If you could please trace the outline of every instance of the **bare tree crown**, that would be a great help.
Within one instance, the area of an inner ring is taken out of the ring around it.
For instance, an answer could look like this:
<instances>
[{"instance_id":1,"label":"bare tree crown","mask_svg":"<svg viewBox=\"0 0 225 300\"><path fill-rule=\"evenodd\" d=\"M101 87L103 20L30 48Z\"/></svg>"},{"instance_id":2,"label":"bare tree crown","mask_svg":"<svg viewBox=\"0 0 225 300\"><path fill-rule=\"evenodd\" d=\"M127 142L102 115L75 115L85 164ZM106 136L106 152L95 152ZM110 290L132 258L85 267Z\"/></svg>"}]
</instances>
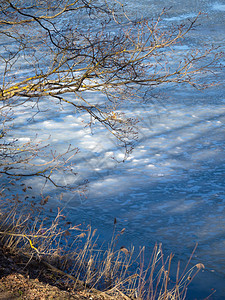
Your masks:
<instances>
[{"instance_id":1,"label":"bare tree crown","mask_svg":"<svg viewBox=\"0 0 225 300\"><path fill-rule=\"evenodd\" d=\"M46 0L20 1L1 0L0 5L0 24L1 48L0 55L1 67L0 94L2 131L0 139L4 139L5 126L9 113L6 108L22 105L27 101L31 101L37 105L40 99L55 99L57 103L69 103L76 111L86 111L90 114L91 119L99 122L127 147L137 135L135 128L137 120L118 113L119 107L125 102L140 101L152 92L155 86L163 85L171 83L188 84L200 89L209 86L214 83L203 82L200 74L204 72L212 72L221 54L212 47L208 49L192 49L185 54L179 55L176 51L176 45L182 42L190 31L194 28L201 13L193 20L181 25L168 27L163 21L164 11L157 18L152 20L142 19L137 21L129 19L122 4L118 1L84 0L50 1ZM16 157L18 152L12 145L1 145L2 157ZM30 162L38 152L38 146L24 145L29 153L24 162ZM105 96L105 102L91 101L86 97L86 92L94 92ZM13 164L11 159L11 167L5 167L3 172L8 173ZM53 170L47 166L42 175ZM16 163L21 160L17 156ZM54 155L53 161L58 157Z\"/></svg>"}]
</instances>

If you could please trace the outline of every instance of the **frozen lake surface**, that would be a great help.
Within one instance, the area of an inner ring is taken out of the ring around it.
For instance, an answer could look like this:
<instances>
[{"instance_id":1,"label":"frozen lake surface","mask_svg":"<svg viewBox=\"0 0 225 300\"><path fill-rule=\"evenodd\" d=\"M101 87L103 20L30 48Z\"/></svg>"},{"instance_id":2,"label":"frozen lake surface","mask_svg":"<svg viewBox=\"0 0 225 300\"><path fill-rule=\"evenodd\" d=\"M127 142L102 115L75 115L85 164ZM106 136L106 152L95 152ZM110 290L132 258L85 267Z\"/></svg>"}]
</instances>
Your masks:
<instances>
[{"instance_id":1,"label":"frozen lake surface","mask_svg":"<svg viewBox=\"0 0 225 300\"><path fill-rule=\"evenodd\" d=\"M202 299L211 293L213 288L218 290L212 299L225 299L225 195L224 190L225 174L225 88L224 84L225 74L223 69L217 78L222 84L205 91L198 91L193 88L173 86L162 91L165 95L160 102L124 107L127 112L131 111L140 119L138 140L132 153L125 162L117 163L115 159L123 160L123 150L117 147L115 140L100 127L96 128L93 135L89 127L85 127L83 122L89 120L86 114L74 115L67 106L63 111L46 112L45 119L39 119L39 115L28 121L29 115L24 108L17 111L18 122L14 133L21 141L29 139L30 134L38 132L41 139L51 135L51 142L61 152L69 143L80 149L80 153L74 159L77 183L89 179L87 199L65 193L62 201L72 222L89 224L98 229L101 241L110 239L113 227L113 219L117 218L118 228L127 228L122 243L127 248L131 243L137 248L144 245L150 252L156 242L162 243L165 254L175 253L175 263L179 260L185 265L196 243L199 244L192 263L202 262L206 268L198 277L190 288L189 299ZM199 46L202 42L220 44L225 50L225 5L218 1L177 1L171 0L166 2L167 7L173 6L164 20L170 24L182 21L195 16L200 10L208 15L202 18L202 26L197 29L183 47L188 49L192 45ZM138 13L135 1L131 1L130 15L134 11L138 14L154 15L159 12L165 5L165 1L153 1L143 0L138 2ZM90 93L89 98L98 96ZM52 202L54 198L54 192L52 192Z\"/></svg>"}]
</instances>

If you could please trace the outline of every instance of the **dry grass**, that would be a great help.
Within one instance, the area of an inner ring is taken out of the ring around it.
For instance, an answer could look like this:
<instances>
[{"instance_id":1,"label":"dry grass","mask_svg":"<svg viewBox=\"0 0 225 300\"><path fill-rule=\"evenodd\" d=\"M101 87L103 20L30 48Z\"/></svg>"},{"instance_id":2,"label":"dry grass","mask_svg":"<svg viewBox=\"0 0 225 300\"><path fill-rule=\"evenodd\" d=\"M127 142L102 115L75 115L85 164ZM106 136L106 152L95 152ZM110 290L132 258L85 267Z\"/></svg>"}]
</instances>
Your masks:
<instances>
[{"instance_id":1,"label":"dry grass","mask_svg":"<svg viewBox=\"0 0 225 300\"><path fill-rule=\"evenodd\" d=\"M114 230L111 241L106 250L96 247L97 239L96 230L92 231L90 227L83 229L79 226L72 226L67 224L64 215L60 209L51 224L40 211L34 218L28 213L29 209L21 211L21 205L15 203L11 207L9 212L2 206L0 213L0 240L2 247L9 248L15 252L22 253L28 257L30 262L34 259L44 262L46 267L55 271L62 275L65 281L73 285L74 290L82 288L92 291L103 293L105 297L109 296L118 299L145 299L150 300L185 299L188 287L192 280L205 265L199 263L192 267L189 267L194 250L186 266L182 272L178 263L176 276L171 276L172 254L165 259L161 245L155 245L149 262L147 266L144 260L145 254L145 248L141 249L137 257L134 257L134 248L128 249L124 247L118 249L117 242L126 229L116 232L116 221L114 225Z\"/></svg>"}]
</instances>

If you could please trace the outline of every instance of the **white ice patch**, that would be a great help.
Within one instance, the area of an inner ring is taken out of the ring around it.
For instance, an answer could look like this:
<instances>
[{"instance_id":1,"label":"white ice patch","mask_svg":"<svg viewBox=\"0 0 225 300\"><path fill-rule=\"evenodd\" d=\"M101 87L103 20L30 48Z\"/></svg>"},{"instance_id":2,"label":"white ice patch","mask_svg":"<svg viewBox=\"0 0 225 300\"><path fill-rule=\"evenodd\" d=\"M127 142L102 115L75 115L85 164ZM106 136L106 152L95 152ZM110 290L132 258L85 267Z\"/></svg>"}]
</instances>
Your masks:
<instances>
[{"instance_id":1,"label":"white ice patch","mask_svg":"<svg viewBox=\"0 0 225 300\"><path fill-rule=\"evenodd\" d=\"M19 143L20 142L27 143L31 141L32 140L28 137L21 137L23 138L18 138Z\"/></svg>"},{"instance_id":2,"label":"white ice patch","mask_svg":"<svg viewBox=\"0 0 225 300\"><path fill-rule=\"evenodd\" d=\"M147 167L151 169L155 169L156 167L156 166L152 164L148 164Z\"/></svg>"},{"instance_id":3,"label":"white ice patch","mask_svg":"<svg viewBox=\"0 0 225 300\"><path fill-rule=\"evenodd\" d=\"M188 14L183 14L181 15L168 18L163 19L170 22L173 21L180 21L190 18L194 18L198 15L194 13L190 13Z\"/></svg>"},{"instance_id":4,"label":"white ice patch","mask_svg":"<svg viewBox=\"0 0 225 300\"><path fill-rule=\"evenodd\" d=\"M212 10L222 11L225 11L225 4L218 3L215 3L214 5L213 3Z\"/></svg>"}]
</instances>

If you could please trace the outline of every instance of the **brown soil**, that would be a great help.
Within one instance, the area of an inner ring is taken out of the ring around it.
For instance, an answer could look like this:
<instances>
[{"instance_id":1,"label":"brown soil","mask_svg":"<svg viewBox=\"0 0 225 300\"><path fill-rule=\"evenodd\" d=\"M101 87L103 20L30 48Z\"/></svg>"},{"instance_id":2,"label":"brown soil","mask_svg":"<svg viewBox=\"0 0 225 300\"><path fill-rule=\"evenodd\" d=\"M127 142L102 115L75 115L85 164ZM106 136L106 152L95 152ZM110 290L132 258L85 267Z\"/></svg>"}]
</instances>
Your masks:
<instances>
[{"instance_id":1,"label":"brown soil","mask_svg":"<svg viewBox=\"0 0 225 300\"><path fill-rule=\"evenodd\" d=\"M81 286L74 291L73 286L63 275L51 269L51 271L45 264L34 259L30 260L22 254L12 254L9 249L2 249L0 246L0 300L11 300L18 299L41 300L56 299L61 300L65 299L76 300L95 300L124 299L121 295L115 296L111 296L99 291L94 290L89 292L84 286Z\"/></svg>"},{"instance_id":2,"label":"brown soil","mask_svg":"<svg viewBox=\"0 0 225 300\"><path fill-rule=\"evenodd\" d=\"M80 291L81 292L70 292L61 290L55 286L54 286L40 282L38 279L31 279L22 275L18 273L14 273L7 276L2 277L0 281L0 300L28 299L32 300L37 299L41 300L52 299L72 299L76 300L81 299L105 299L100 296L94 296L89 293Z\"/></svg>"}]
</instances>

